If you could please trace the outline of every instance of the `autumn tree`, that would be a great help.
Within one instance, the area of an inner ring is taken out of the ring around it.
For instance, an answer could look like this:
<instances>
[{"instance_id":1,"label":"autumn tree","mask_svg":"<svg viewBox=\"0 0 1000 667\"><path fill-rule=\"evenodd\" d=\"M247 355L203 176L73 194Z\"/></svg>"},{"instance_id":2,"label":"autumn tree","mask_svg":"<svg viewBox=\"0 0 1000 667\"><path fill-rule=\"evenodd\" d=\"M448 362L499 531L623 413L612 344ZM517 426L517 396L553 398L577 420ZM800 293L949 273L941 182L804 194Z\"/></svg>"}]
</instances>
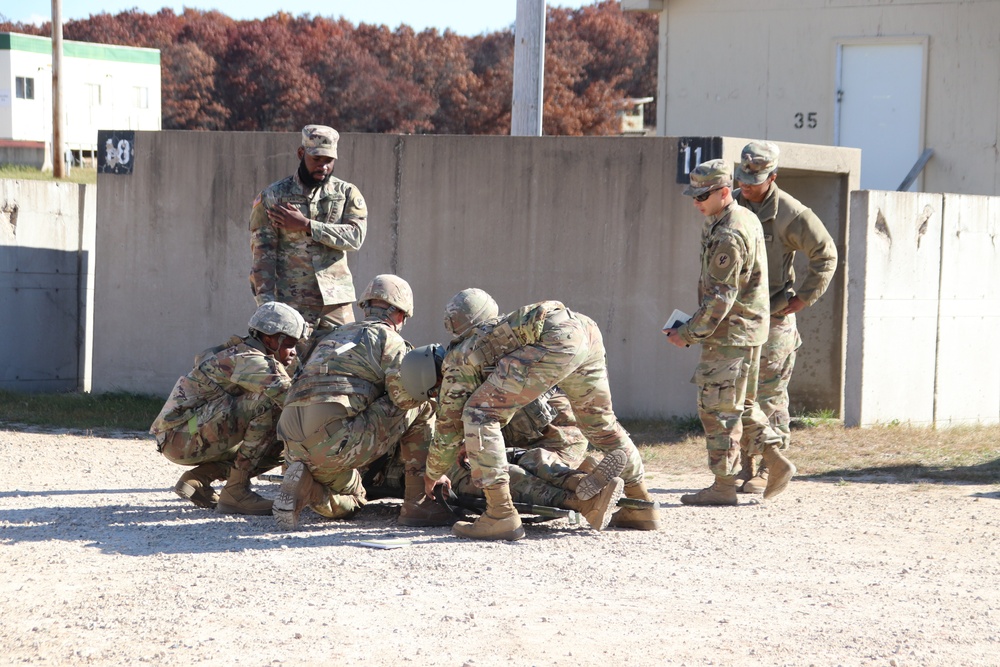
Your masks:
<instances>
[{"instance_id":1,"label":"autumn tree","mask_svg":"<svg viewBox=\"0 0 1000 667\"><path fill-rule=\"evenodd\" d=\"M167 46L161 51L162 91L170 91L162 98L162 122L164 129L186 129L219 130L225 129L229 111L219 100L215 86L217 62L194 42L183 42Z\"/></svg>"},{"instance_id":2,"label":"autumn tree","mask_svg":"<svg viewBox=\"0 0 1000 667\"><path fill-rule=\"evenodd\" d=\"M173 129L292 130L319 119L344 131L410 133L509 134L513 79L514 32L506 30L466 38L448 31L426 30L418 33L406 26L394 29L306 15L297 17L281 12L262 20L236 21L216 11L185 10L178 16L169 8L150 15L134 9L116 14L100 13L64 24L65 39L161 49L163 127ZM657 19L645 13L623 13L617 1L604 0L577 10L549 8L547 17L543 130L549 135L585 135L617 133L617 115L625 98L652 96L656 87ZM0 14L0 30L48 36L51 28L8 22Z\"/></svg>"},{"instance_id":3,"label":"autumn tree","mask_svg":"<svg viewBox=\"0 0 1000 667\"><path fill-rule=\"evenodd\" d=\"M305 67L302 50L293 30L288 29L293 20L288 14L280 13L263 20L238 22L229 36L228 48L220 63L219 89L227 103L229 114L227 129L284 131L295 130L314 120L309 104L319 98L321 87L319 80Z\"/></svg>"}]
</instances>

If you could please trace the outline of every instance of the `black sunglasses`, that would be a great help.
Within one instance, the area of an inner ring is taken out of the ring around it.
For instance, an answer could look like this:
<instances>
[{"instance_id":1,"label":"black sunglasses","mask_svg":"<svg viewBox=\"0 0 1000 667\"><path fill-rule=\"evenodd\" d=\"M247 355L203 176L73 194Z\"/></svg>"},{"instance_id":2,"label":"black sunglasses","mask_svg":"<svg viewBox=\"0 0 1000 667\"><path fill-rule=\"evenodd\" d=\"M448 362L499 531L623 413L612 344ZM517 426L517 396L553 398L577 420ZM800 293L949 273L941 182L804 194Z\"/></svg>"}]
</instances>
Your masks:
<instances>
[{"instance_id":1,"label":"black sunglasses","mask_svg":"<svg viewBox=\"0 0 1000 667\"><path fill-rule=\"evenodd\" d=\"M717 191L722 188L716 188L714 189L699 195L693 197L694 200L698 202L705 202L713 193Z\"/></svg>"}]
</instances>

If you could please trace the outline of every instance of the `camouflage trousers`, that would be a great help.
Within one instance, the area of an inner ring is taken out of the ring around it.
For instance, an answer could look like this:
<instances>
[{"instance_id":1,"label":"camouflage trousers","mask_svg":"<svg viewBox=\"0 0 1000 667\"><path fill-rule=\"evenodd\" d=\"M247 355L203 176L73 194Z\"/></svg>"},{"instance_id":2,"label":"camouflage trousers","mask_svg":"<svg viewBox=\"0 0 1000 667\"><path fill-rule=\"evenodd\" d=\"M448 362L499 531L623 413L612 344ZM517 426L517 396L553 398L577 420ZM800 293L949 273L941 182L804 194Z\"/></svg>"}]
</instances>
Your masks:
<instances>
[{"instance_id":1,"label":"camouflage trousers","mask_svg":"<svg viewBox=\"0 0 1000 667\"><path fill-rule=\"evenodd\" d=\"M563 487L566 478L574 473L586 454L587 443L585 439L580 444L556 450L547 449L541 444L533 445L512 463L508 465L509 486L514 501L550 506L559 506L565 498L566 493ZM483 497L482 489L473 482L472 472L456 464L447 473L455 492L464 495Z\"/></svg>"},{"instance_id":2,"label":"camouflage trousers","mask_svg":"<svg viewBox=\"0 0 1000 667\"><path fill-rule=\"evenodd\" d=\"M625 452L628 461L621 476L628 484L641 481L645 471L638 451L613 412L603 339L597 324L585 315L575 313L556 322L546 322L538 342L518 348L497 361L495 369L467 400L463 413L465 443L472 469L473 483L481 487L510 481L501 427L510 421L514 413L557 384L568 399L580 430L594 447L605 452L621 449Z\"/></svg>"},{"instance_id":3,"label":"camouflage trousers","mask_svg":"<svg viewBox=\"0 0 1000 667\"><path fill-rule=\"evenodd\" d=\"M782 317L771 316L768 340L761 350L761 354L757 396L759 405L773 428L782 438L781 449L786 449L791 441L788 387L794 367L796 356L796 351L802 342L796 324L795 314Z\"/></svg>"},{"instance_id":4,"label":"camouflage trousers","mask_svg":"<svg viewBox=\"0 0 1000 667\"><path fill-rule=\"evenodd\" d=\"M357 471L398 447L406 474L423 475L430 441L433 437L434 423L433 405L428 401L416 408L405 410L395 405L388 395L383 395L358 414L348 417L340 404L319 404L287 407L282 415L278 430L285 443L285 456L288 461L302 461L307 465L315 480L325 485L334 494L350 493L359 478ZM328 417L319 429L305 431L301 426L305 424L316 424L315 413Z\"/></svg>"},{"instance_id":5,"label":"camouflage trousers","mask_svg":"<svg viewBox=\"0 0 1000 667\"><path fill-rule=\"evenodd\" d=\"M508 470L510 491L513 501L553 507L560 507L568 494L557 482L543 479L517 464L508 464ZM473 480L471 472L466 470L457 464L448 471L448 476L451 481L453 489L457 494L476 497L484 497L482 487L477 485Z\"/></svg>"},{"instance_id":6,"label":"camouflage trousers","mask_svg":"<svg viewBox=\"0 0 1000 667\"><path fill-rule=\"evenodd\" d=\"M189 465L220 461L224 462L235 461L240 454L248 470L259 469L263 466L273 467L280 462L281 444L276 435L276 425L281 411L270 399L260 394L233 396L224 393L222 396L205 404L187 423L157 435L158 451L174 463Z\"/></svg>"},{"instance_id":7,"label":"camouflage trousers","mask_svg":"<svg viewBox=\"0 0 1000 667\"><path fill-rule=\"evenodd\" d=\"M750 347L703 345L694 380L698 388L698 412L706 434L709 468L717 476L735 476L741 471L740 456L741 442L751 456L761 454L767 445L780 445L782 439L770 426L756 399L761 347Z\"/></svg>"}]
</instances>

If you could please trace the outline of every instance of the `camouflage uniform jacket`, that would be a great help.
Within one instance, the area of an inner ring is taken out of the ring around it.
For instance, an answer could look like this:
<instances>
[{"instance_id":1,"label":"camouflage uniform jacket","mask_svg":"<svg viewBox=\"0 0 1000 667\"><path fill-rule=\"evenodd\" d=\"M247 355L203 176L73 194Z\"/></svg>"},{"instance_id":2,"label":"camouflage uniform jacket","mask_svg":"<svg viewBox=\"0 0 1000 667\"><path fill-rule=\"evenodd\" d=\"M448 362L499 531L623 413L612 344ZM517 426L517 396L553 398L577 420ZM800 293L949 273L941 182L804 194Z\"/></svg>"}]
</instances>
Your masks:
<instances>
[{"instance_id":1,"label":"camouflage uniform jacket","mask_svg":"<svg viewBox=\"0 0 1000 667\"><path fill-rule=\"evenodd\" d=\"M391 399L399 408L408 409L421 405L420 401L411 397L403 388L397 372L403 358L412 347L398 332L385 322L377 319L367 319L360 322L349 323L332 330L321 339L295 377L285 406L301 406L330 402L343 405L349 418L363 411L375 400L388 392Z\"/></svg>"},{"instance_id":2,"label":"camouflage uniform jacket","mask_svg":"<svg viewBox=\"0 0 1000 667\"><path fill-rule=\"evenodd\" d=\"M678 334L689 344L703 343L728 346L757 346L765 343L768 336L769 316L766 253L761 225L753 214L733 201L717 215L707 217L702 233L701 274L698 287L699 307L689 321L678 328Z\"/></svg>"},{"instance_id":3,"label":"camouflage uniform jacket","mask_svg":"<svg viewBox=\"0 0 1000 667\"><path fill-rule=\"evenodd\" d=\"M509 326L513 336L512 344L521 347L539 342L546 317L551 313L566 308L559 301L546 301L524 307L472 330L462 339L450 347L442 363L442 379L437 407L435 436L427 460L427 475L435 479L444 474L456 462L458 451L464 439L463 412L467 400L486 380L492 368L477 359L476 351L493 335L495 330L505 324Z\"/></svg>"},{"instance_id":4,"label":"camouflage uniform jacket","mask_svg":"<svg viewBox=\"0 0 1000 667\"><path fill-rule=\"evenodd\" d=\"M346 252L359 250L367 233L367 206L364 198L355 186L332 177L324 184L307 192L297 175L292 175L267 187L254 200L250 219L251 245L253 260L250 279L257 305L271 301L281 301L298 309L319 310L324 306L353 302L355 298L352 276L347 263ZM294 204L310 222L310 230L293 232L275 229L267 215L267 207L284 203Z\"/></svg>"},{"instance_id":5,"label":"camouflage uniform jacket","mask_svg":"<svg viewBox=\"0 0 1000 667\"><path fill-rule=\"evenodd\" d=\"M227 394L233 396L262 394L268 398L279 408L283 405L291 380L282 364L273 356L267 353L262 343L251 337L233 336L220 346L208 349L196 356L194 369L177 380L167 401L150 429L153 434L163 433L189 421L204 405Z\"/></svg>"},{"instance_id":6,"label":"camouflage uniform jacket","mask_svg":"<svg viewBox=\"0 0 1000 667\"><path fill-rule=\"evenodd\" d=\"M768 281L770 288L771 312L778 312L786 307L790 298L796 295L809 306L816 302L826 291L836 270L838 255L835 243L826 228L813 211L772 183L763 202L756 204L745 200L740 192L737 198L738 203L754 212L760 220L763 228L768 264ZM796 250L808 256L808 273L797 293L794 287L795 277L793 262Z\"/></svg>"}]
</instances>

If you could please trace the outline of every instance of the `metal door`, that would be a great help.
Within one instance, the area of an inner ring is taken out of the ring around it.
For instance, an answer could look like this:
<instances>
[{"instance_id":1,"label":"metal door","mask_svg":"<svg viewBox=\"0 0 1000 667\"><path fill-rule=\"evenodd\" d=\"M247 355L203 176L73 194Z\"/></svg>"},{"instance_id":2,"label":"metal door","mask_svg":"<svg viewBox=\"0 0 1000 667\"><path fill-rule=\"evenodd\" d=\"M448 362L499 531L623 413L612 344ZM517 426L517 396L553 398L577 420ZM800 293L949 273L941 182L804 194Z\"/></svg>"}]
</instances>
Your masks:
<instances>
[{"instance_id":1,"label":"metal door","mask_svg":"<svg viewBox=\"0 0 1000 667\"><path fill-rule=\"evenodd\" d=\"M923 119L925 76L925 41L916 43L843 43L839 45L835 145L862 148L861 188L873 190L897 190L923 150ZM919 177L909 189L916 190L922 181Z\"/></svg>"}]
</instances>

